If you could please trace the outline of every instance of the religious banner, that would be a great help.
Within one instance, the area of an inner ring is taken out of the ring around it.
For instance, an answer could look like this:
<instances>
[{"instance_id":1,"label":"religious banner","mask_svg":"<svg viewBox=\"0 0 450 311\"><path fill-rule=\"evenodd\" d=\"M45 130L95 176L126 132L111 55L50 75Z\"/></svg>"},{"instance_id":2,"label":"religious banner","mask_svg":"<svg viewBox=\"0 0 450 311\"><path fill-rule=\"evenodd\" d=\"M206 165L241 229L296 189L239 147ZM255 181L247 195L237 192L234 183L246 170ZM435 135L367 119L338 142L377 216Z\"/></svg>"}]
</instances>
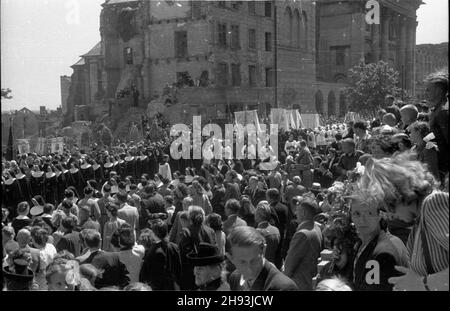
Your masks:
<instances>
[{"instance_id":1,"label":"religious banner","mask_svg":"<svg viewBox=\"0 0 450 311\"><path fill-rule=\"evenodd\" d=\"M289 130L290 127L289 124L288 118L287 118L285 109L275 108L273 108L272 107L270 116L271 120L271 124L278 124L279 128L280 129Z\"/></svg>"},{"instance_id":2,"label":"religious banner","mask_svg":"<svg viewBox=\"0 0 450 311\"><path fill-rule=\"evenodd\" d=\"M43 155L45 153L46 147L46 139L42 137L39 137L37 141L35 152L40 155Z\"/></svg>"},{"instance_id":3,"label":"religious banner","mask_svg":"<svg viewBox=\"0 0 450 311\"><path fill-rule=\"evenodd\" d=\"M19 154L31 153L30 152L30 140L28 139L17 139L17 146Z\"/></svg>"},{"instance_id":4,"label":"religious banner","mask_svg":"<svg viewBox=\"0 0 450 311\"><path fill-rule=\"evenodd\" d=\"M347 112L345 116L344 121L345 123L352 122L357 122L361 120L361 118L359 114L355 112Z\"/></svg>"},{"instance_id":5,"label":"religious banner","mask_svg":"<svg viewBox=\"0 0 450 311\"><path fill-rule=\"evenodd\" d=\"M246 119L246 123L244 124L253 124L255 125L255 129L259 132L261 131L259 123L258 115L257 110L247 110L246 112L245 110Z\"/></svg>"},{"instance_id":6,"label":"religious banner","mask_svg":"<svg viewBox=\"0 0 450 311\"><path fill-rule=\"evenodd\" d=\"M246 112L244 111L236 111L235 113L234 111L235 117L235 122L236 124L240 124L244 126L245 126L246 122Z\"/></svg>"},{"instance_id":7,"label":"religious banner","mask_svg":"<svg viewBox=\"0 0 450 311\"><path fill-rule=\"evenodd\" d=\"M62 154L64 149L64 138L62 137L58 137L56 138L52 138L51 141L51 152L54 153Z\"/></svg>"},{"instance_id":8,"label":"religious banner","mask_svg":"<svg viewBox=\"0 0 450 311\"><path fill-rule=\"evenodd\" d=\"M300 129L304 127L301 115L299 111L297 109L295 112L296 116L295 116L297 127L297 129Z\"/></svg>"},{"instance_id":9,"label":"religious banner","mask_svg":"<svg viewBox=\"0 0 450 311\"><path fill-rule=\"evenodd\" d=\"M297 118L296 114L297 110L295 109L286 109L286 117L288 121L290 129L297 129L299 128L299 124L297 122Z\"/></svg>"},{"instance_id":10,"label":"religious banner","mask_svg":"<svg viewBox=\"0 0 450 311\"><path fill-rule=\"evenodd\" d=\"M315 129L319 127L320 125L320 119L318 114L301 114L301 118L303 123L303 128L306 129Z\"/></svg>"}]
</instances>

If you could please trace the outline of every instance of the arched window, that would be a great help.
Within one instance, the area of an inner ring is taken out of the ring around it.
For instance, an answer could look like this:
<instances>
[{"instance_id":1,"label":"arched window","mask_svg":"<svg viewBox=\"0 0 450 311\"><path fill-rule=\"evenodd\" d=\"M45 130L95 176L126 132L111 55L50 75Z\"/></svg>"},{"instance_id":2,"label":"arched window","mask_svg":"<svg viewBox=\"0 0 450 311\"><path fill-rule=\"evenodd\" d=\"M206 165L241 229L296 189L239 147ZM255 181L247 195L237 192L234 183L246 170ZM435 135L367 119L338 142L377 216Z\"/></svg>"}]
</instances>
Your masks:
<instances>
[{"instance_id":1,"label":"arched window","mask_svg":"<svg viewBox=\"0 0 450 311\"><path fill-rule=\"evenodd\" d=\"M335 93L332 91L330 91L328 95L328 116L335 115L336 113L336 100Z\"/></svg>"},{"instance_id":2,"label":"arched window","mask_svg":"<svg viewBox=\"0 0 450 311\"><path fill-rule=\"evenodd\" d=\"M293 19L292 12L290 8L291 7L287 7L284 14L284 19L286 22L286 26L287 28L285 33L286 33L285 45L292 46L292 39L293 23Z\"/></svg>"},{"instance_id":3,"label":"arched window","mask_svg":"<svg viewBox=\"0 0 450 311\"><path fill-rule=\"evenodd\" d=\"M300 35L301 39L300 44L302 49L307 50L308 48L308 21L306 13L303 10L302 13L300 24L301 26Z\"/></svg>"},{"instance_id":4,"label":"arched window","mask_svg":"<svg viewBox=\"0 0 450 311\"><path fill-rule=\"evenodd\" d=\"M318 114L323 114L324 112L324 108L323 95L321 91L319 90L318 90L315 95L315 107Z\"/></svg>"},{"instance_id":5,"label":"arched window","mask_svg":"<svg viewBox=\"0 0 450 311\"><path fill-rule=\"evenodd\" d=\"M294 13L293 40L294 41L293 43L294 47L298 48L300 47L301 29L301 21L300 14L298 10L299 9L295 9Z\"/></svg>"}]
</instances>

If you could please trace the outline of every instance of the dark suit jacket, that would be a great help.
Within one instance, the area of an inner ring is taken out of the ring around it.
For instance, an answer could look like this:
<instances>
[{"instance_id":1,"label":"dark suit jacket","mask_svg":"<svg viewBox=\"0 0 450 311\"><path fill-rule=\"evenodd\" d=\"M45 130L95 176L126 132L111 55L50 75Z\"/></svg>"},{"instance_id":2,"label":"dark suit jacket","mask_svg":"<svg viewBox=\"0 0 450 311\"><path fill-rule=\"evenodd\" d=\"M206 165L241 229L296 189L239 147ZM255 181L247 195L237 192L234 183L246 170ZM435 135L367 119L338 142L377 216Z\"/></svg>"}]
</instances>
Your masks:
<instances>
[{"instance_id":1,"label":"dark suit jacket","mask_svg":"<svg viewBox=\"0 0 450 311\"><path fill-rule=\"evenodd\" d=\"M61 250L66 250L73 254L76 258L80 255L81 247L79 232L75 231L63 235L59 240L55 247L58 252L63 251Z\"/></svg>"},{"instance_id":2,"label":"dark suit jacket","mask_svg":"<svg viewBox=\"0 0 450 311\"><path fill-rule=\"evenodd\" d=\"M92 253L85 261L81 262L81 264L87 263L91 264L96 268L104 271L101 278L97 278L95 282L95 287L99 288L111 286L118 286L122 288L129 284L130 280L128 276L128 271L125 265L120 261L118 253L107 252L100 250Z\"/></svg>"},{"instance_id":3,"label":"dark suit jacket","mask_svg":"<svg viewBox=\"0 0 450 311\"><path fill-rule=\"evenodd\" d=\"M294 291L298 289L294 281L289 278L276 268L273 264L266 260L264 264L263 268L255 281L252 286L250 290L253 291ZM241 274L236 270L230 275L229 282L231 290L243 291L243 288L240 284Z\"/></svg>"},{"instance_id":4,"label":"dark suit jacket","mask_svg":"<svg viewBox=\"0 0 450 311\"><path fill-rule=\"evenodd\" d=\"M285 263L285 274L294 280L300 290L313 290L312 280L317 274L317 266L322 246L322 234L319 226L313 221L308 221L300 224L291 240Z\"/></svg>"},{"instance_id":5,"label":"dark suit jacket","mask_svg":"<svg viewBox=\"0 0 450 311\"><path fill-rule=\"evenodd\" d=\"M253 205L254 206L256 207L259 202L266 199L266 192L264 189L257 187L255 191L253 191L250 187L246 187L246 188L243 193L244 195L248 195L250 198Z\"/></svg>"}]
</instances>

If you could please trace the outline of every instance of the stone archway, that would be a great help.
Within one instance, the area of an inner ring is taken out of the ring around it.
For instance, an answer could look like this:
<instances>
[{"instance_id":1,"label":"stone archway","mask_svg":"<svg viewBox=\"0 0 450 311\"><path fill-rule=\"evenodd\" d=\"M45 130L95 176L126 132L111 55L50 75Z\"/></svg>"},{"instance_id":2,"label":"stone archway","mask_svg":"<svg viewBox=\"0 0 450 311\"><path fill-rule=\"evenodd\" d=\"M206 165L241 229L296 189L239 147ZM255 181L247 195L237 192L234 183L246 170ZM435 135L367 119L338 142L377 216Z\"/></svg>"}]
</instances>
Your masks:
<instances>
[{"instance_id":1,"label":"stone archway","mask_svg":"<svg viewBox=\"0 0 450 311\"><path fill-rule=\"evenodd\" d=\"M328 95L328 116L335 115L336 113L336 97L334 91L330 91Z\"/></svg>"},{"instance_id":2,"label":"stone archway","mask_svg":"<svg viewBox=\"0 0 450 311\"><path fill-rule=\"evenodd\" d=\"M345 97L346 96L342 93L340 93L339 98L339 112L340 116L345 116L345 115L347 112L347 105Z\"/></svg>"},{"instance_id":3,"label":"stone archway","mask_svg":"<svg viewBox=\"0 0 450 311\"><path fill-rule=\"evenodd\" d=\"M318 90L315 95L315 104L316 112L319 114L323 114L325 109L324 105L324 101L322 92L319 90Z\"/></svg>"}]
</instances>

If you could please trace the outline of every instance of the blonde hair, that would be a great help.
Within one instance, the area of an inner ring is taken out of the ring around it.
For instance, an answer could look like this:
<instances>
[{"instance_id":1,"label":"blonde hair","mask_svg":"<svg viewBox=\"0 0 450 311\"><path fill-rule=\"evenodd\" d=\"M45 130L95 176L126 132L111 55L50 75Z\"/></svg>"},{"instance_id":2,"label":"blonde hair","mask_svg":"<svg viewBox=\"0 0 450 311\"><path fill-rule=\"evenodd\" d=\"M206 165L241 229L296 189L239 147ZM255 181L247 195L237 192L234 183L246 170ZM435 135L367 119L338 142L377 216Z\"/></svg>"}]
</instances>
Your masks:
<instances>
[{"instance_id":1,"label":"blonde hair","mask_svg":"<svg viewBox=\"0 0 450 311\"><path fill-rule=\"evenodd\" d=\"M332 277L334 278L326 279L324 280L319 283L316 288L316 291L352 291L352 289L342 280L336 277Z\"/></svg>"},{"instance_id":2,"label":"blonde hair","mask_svg":"<svg viewBox=\"0 0 450 311\"><path fill-rule=\"evenodd\" d=\"M378 159L369 159L366 164L365 168L365 172L358 182L358 188L367 190L379 203L384 205L388 210L393 211L401 203L409 203L415 200L421 200L427 196L436 186L436 182L432 174L427 170L426 166L419 161L415 160L416 154L409 152L405 152L388 158Z\"/></svg>"}]
</instances>

